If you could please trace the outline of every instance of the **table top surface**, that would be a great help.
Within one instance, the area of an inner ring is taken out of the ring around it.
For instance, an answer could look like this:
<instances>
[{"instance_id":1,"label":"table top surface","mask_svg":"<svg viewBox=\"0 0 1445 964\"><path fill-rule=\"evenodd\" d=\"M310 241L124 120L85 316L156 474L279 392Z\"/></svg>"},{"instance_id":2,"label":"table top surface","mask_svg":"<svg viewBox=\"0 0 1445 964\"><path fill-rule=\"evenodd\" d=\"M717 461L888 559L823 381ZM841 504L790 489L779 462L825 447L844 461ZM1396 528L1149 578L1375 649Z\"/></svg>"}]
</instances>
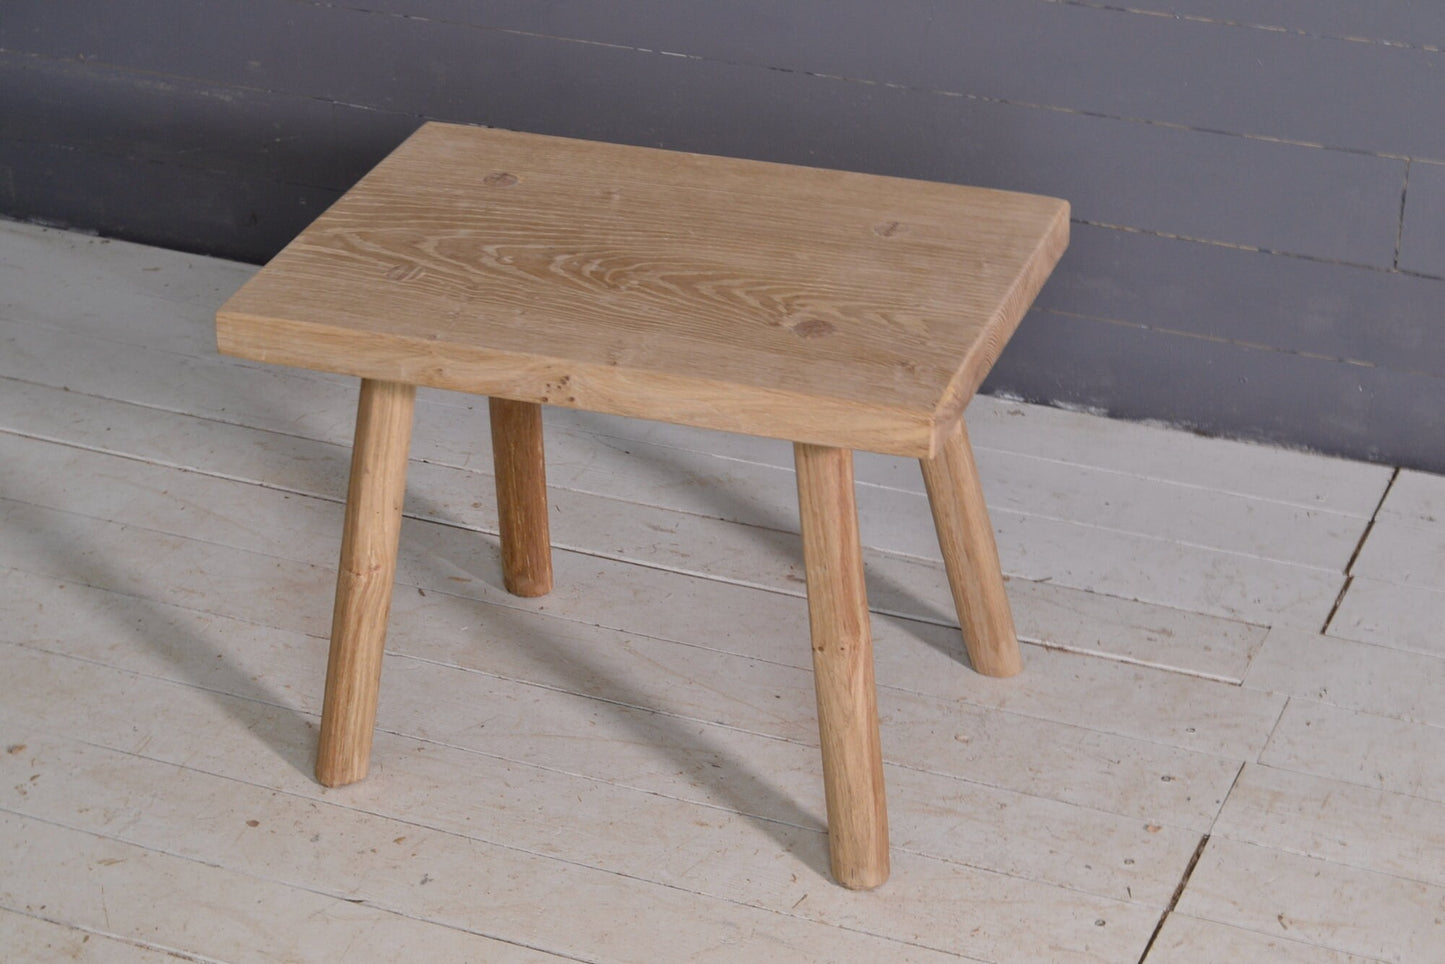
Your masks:
<instances>
[{"instance_id":1,"label":"table top surface","mask_svg":"<svg viewBox=\"0 0 1445 964\"><path fill-rule=\"evenodd\" d=\"M1068 203L1034 195L432 123L423 126L252 278L216 315L221 351L250 359L822 444L925 457L936 453L1068 243Z\"/></svg>"}]
</instances>

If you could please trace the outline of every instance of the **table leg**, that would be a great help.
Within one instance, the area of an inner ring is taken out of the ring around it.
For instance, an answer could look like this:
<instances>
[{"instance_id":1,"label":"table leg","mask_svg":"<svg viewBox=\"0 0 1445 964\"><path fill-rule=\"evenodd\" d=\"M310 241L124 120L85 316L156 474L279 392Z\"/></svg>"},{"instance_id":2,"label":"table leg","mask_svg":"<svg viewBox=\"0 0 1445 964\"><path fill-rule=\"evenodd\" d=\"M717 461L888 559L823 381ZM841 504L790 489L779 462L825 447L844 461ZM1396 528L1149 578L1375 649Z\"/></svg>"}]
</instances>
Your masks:
<instances>
[{"instance_id":1,"label":"table leg","mask_svg":"<svg viewBox=\"0 0 1445 964\"><path fill-rule=\"evenodd\" d=\"M316 771L319 782L333 787L361 780L367 773L376 715L384 642L395 573L416 386L401 383L362 379L345 516Z\"/></svg>"},{"instance_id":2,"label":"table leg","mask_svg":"<svg viewBox=\"0 0 1445 964\"><path fill-rule=\"evenodd\" d=\"M1018 673L1022 667L1016 632L1004 585L994 536L963 419L934 458L920 461L949 581L970 662L976 671L987 676L1006 677Z\"/></svg>"},{"instance_id":3,"label":"table leg","mask_svg":"<svg viewBox=\"0 0 1445 964\"><path fill-rule=\"evenodd\" d=\"M492 397L489 404L499 518L499 526L505 586L513 595L535 597L550 593L553 582L550 542L541 408L539 404Z\"/></svg>"},{"instance_id":4,"label":"table leg","mask_svg":"<svg viewBox=\"0 0 1445 964\"><path fill-rule=\"evenodd\" d=\"M795 454L827 812L831 865L834 876L844 886L855 889L873 888L886 881L889 871L888 830L875 687L870 623L865 590L853 481L852 454L849 450L797 443Z\"/></svg>"}]
</instances>

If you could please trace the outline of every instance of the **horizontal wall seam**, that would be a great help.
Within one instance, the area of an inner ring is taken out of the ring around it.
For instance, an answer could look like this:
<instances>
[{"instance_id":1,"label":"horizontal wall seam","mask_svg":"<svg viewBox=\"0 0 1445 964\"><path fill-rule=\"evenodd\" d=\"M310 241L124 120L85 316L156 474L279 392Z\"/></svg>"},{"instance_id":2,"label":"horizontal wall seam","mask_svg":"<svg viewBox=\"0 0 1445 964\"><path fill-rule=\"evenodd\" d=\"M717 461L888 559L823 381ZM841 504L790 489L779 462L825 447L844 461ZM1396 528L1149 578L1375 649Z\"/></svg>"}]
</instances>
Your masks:
<instances>
[{"instance_id":1,"label":"horizontal wall seam","mask_svg":"<svg viewBox=\"0 0 1445 964\"><path fill-rule=\"evenodd\" d=\"M1140 15L1234 28L1286 34L1314 40L1325 40L1415 50L1432 53L1445 52L1445 47L1429 44L1418 44L1404 41L1315 32L1298 28L1242 21L1191 14L1123 6L1085 0L1039 0L1043 2L1064 6L1074 6L1131 15Z\"/></svg>"},{"instance_id":2,"label":"horizontal wall seam","mask_svg":"<svg viewBox=\"0 0 1445 964\"><path fill-rule=\"evenodd\" d=\"M767 70L828 80L875 86L907 92L968 99L973 101L1027 109L1049 111L1133 124L1300 147L1395 160L1413 159L1412 155L1325 144L1259 133L1196 126L1167 121L1017 100L869 78L847 76L756 62L726 60L694 54L503 27L471 23L443 18L432 18L332 3L313 3L312 5L370 15L434 23L455 28L470 29L562 43L576 44L656 56L681 58L724 66Z\"/></svg>"},{"instance_id":3,"label":"horizontal wall seam","mask_svg":"<svg viewBox=\"0 0 1445 964\"><path fill-rule=\"evenodd\" d=\"M1366 270L1383 274L1398 275L1426 280L1445 280L1440 276L1414 270L1361 262L1355 262L1278 249L1273 249L1222 240L1203 238L1151 229L1075 217L1070 223L1171 240L1208 245L1216 247L1312 262L1320 264Z\"/></svg>"},{"instance_id":4,"label":"horizontal wall seam","mask_svg":"<svg viewBox=\"0 0 1445 964\"><path fill-rule=\"evenodd\" d=\"M1256 351L1289 356L1365 369L1377 369L1411 377L1423 377L1445 381L1445 374L1418 369L1394 367L1366 360L1340 357L1298 349L1293 349L1203 333L1174 329L1166 327L1055 308L1035 307L1035 311L1060 317L1111 325L1170 336L1174 336Z\"/></svg>"}]
</instances>

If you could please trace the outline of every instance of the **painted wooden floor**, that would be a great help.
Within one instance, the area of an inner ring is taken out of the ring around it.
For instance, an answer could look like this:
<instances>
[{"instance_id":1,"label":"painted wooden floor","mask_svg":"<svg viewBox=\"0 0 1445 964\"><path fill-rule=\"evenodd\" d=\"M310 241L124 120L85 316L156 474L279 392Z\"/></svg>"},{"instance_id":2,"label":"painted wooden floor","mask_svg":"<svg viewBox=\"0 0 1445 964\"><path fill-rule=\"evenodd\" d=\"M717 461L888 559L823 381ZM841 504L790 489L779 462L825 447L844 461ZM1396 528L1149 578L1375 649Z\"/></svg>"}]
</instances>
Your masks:
<instances>
[{"instance_id":1,"label":"painted wooden floor","mask_svg":"<svg viewBox=\"0 0 1445 964\"><path fill-rule=\"evenodd\" d=\"M310 777L356 385L347 380L219 358L210 315L251 268L10 223L0 227L0 955L4 960L441 961L1444 961L1445 942L1445 479L980 397L968 413L1026 654L1025 674L1005 682L975 676L962 655L916 463L860 455L859 496L875 630L894 857L893 880L875 893L848 893L829 882L790 447L786 444L550 410L547 432L558 589L539 601L501 591L484 399L422 392L372 776L356 786L326 791Z\"/></svg>"}]
</instances>

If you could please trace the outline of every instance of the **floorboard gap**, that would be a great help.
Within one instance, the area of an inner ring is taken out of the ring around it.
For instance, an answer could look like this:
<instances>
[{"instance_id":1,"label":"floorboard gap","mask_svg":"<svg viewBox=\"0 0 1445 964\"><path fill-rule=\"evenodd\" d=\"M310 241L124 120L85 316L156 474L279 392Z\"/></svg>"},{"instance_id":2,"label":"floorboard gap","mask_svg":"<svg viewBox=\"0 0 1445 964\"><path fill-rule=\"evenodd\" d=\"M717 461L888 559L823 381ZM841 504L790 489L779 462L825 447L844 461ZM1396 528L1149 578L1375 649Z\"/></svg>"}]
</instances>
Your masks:
<instances>
[{"instance_id":1,"label":"floorboard gap","mask_svg":"<svg viewBox=\"0 0 1445 964\"><path fill-rule=\"evenodd\" d=\"M1344 582L1320 630L1321 635L1325 635L1340 608L1353 581L1353 568L1367 541L1379 516L1381 510L1400 475L1401 468L1396 465L1348 561L1344 571L1345 577Z\"/></svg>"},{"instance_id":2,"label":"floorboard gap","mask_svg":"<svg viewBox=\"0 0 1445 964\"><path fill-rule=\"evenodd\" d=\"M1210 839L1210 834L1204 834L1186 867L1168 905L1162 914L1139 959L1138 964L1144 964L1170 915L1174 912Z\"/></svg>"}]
</instances>

